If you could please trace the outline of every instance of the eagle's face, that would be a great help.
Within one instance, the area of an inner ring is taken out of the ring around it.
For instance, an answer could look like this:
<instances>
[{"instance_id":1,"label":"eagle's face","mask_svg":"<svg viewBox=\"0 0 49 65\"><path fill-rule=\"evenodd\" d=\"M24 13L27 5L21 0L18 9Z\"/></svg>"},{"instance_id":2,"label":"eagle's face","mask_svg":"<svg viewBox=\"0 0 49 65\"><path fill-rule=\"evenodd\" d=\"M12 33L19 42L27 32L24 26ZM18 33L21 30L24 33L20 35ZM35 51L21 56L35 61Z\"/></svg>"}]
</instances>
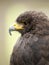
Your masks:
<instances>
[{"instance_id":1,"label":"eagle's face","mask_svg":"<svg viewBox=\"0 0 49 65\"><path fill-rule=\"evenodd\" d=\"M22 14L16 19L16 23L12 26L9 28L9 32L11 36L11 31L17 31L21 33L22 35L30 31L32 26L31 23L32 25L31 20L32 22L32 17L28 12L27 14L25 13L23 14Z\"/></svg>"}]
</instances>

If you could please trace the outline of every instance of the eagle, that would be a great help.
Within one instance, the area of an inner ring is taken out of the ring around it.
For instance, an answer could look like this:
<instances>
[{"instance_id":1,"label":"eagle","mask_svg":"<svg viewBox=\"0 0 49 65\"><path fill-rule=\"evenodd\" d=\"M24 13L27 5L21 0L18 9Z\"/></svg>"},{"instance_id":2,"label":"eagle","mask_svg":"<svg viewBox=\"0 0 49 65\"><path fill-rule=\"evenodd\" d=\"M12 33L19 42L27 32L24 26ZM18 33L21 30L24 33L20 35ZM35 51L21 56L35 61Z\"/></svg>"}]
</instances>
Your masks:
<instances>
[{"instance_id":1,"label":"eagle","mask_svg":"<svg viewBox=\"0 0 49 65\"><path fill-rule=\"evenodd\" d=\"M16 20L15 24L14 24L10 27L9 28L9 34L12 35L12 33L10 32L15 31L19 31L17 32L21 33L21 37L20 38L16 43L14 46L13 50L11 54L10 61L10 65L49 65L49 20L48 16L44 13L43 12L31 11L27 11L23 13L18 16Z\"/></svg>"}]
</instances>

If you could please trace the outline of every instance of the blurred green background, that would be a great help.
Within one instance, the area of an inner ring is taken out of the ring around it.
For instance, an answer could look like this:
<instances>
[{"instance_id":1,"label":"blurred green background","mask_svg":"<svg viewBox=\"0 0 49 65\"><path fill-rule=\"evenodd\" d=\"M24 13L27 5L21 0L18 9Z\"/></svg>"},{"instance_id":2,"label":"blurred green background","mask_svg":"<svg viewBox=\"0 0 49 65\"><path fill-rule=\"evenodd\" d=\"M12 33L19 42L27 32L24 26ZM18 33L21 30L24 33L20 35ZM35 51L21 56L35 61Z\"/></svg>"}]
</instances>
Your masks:
<instances>
[{"instance_id":1,"label":"blurred green background","mask_svg":"<svg viewBox=\"0 0 49 65\"><path fill-rule=\"evenodd\" d=\"M0 0L0 65L9 65L10 57L10 56L12 52L13 47L17 41L18 39L21 35L21 34L17 32L13 32L11 37L10 34L9 36L8 30L10 26L14 23L16 19L19 15L20 14L25 11L33 10L32 11L34 10L39 11L43 11L49 18L49 0Z\"/></svg>"}]
</instances>

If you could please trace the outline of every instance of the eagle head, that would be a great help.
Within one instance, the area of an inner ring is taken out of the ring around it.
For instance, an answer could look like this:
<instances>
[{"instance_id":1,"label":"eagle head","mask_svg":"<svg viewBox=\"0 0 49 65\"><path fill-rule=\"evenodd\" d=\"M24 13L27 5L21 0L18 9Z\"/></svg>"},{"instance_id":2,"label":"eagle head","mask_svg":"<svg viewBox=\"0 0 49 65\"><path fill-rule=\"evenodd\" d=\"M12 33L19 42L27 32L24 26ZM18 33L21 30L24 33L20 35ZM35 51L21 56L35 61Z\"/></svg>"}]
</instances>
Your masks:
<instances>
[{"instance_id":1,"label":"eagle head","mask_svg":"<svg viewBox=\"0 0 49 65\"><path fill-rule=\"evenodd\" d=\"M21 14L20 14L16 20L15 24L12 24L14 25L10 27L9 30L10 35L11 35L11 31L17 31L21 33L22 35L30 31L33 25L32 24L32 16L29 12L25 12Z\"/></svg>"},{"instance_id":2,"label":"eagle head","mask_svg":"<svg viewBox=\"0 0 49 65\"><path fill-rule=\"evenodd\" d=\"M11 36L11 31L17 31L21 33L23 36L24 34L29 32L30 33L41 35L44 35L49 34L49 30L48 32L49 28L49 20L47 16L42 12L30 11L26 11L28 12L25 12L19 15L17 19L16 18L16 23L11 27L9 28L9 32Z\"/></svg>"}]
</instances>

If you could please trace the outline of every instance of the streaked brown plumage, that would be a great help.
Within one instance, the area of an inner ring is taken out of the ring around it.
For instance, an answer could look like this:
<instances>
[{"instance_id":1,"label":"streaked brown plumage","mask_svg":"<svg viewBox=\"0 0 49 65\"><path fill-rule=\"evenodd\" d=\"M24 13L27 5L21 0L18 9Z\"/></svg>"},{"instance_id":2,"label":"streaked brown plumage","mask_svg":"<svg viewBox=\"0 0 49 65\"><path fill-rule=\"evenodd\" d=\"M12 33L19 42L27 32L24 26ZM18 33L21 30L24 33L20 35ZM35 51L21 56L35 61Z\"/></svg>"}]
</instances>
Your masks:
<instances>
[{"instance_id":1,"label":"streaked brown plumage","mask_svg":"<svg viewBox=\"0 0 49 65\"><path fill-rule=\"evenodd\" d=\"M10 60L10 65L49 65L49 20L47 16L43 13L41 12L32 11L28 11L23 13L17 18L16 22L17 21L19 23L23 23L24 25L24 29L22 30L17 30L23 35L21 37L14 47Z\"/></svg>"}]
</instances>

